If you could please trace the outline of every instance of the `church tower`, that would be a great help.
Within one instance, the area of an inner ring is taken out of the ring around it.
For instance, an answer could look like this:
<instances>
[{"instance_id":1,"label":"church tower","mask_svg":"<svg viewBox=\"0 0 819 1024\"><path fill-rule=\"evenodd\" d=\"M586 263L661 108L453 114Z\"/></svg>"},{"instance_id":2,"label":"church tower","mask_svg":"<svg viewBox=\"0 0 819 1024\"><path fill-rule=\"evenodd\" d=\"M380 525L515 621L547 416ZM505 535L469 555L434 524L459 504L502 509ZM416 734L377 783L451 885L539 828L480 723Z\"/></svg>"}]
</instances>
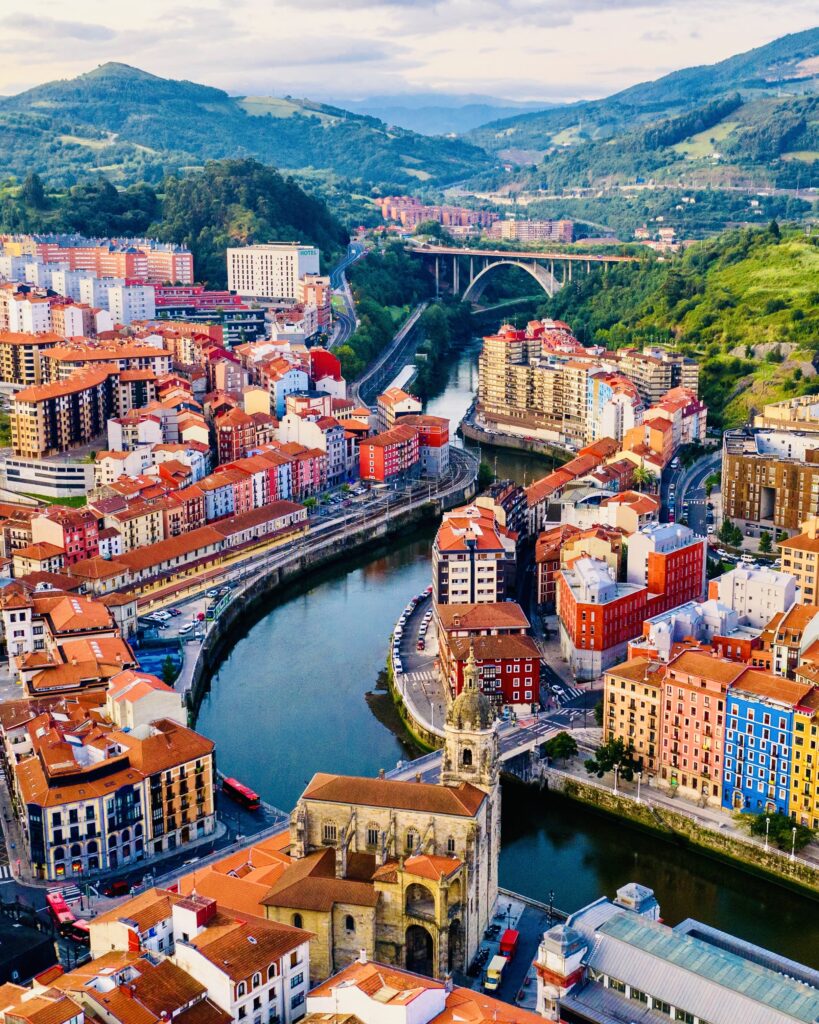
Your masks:
<instances>
[{"instance_id":1,"label":"church tower","mask_svg":"<svg viewBox=\"0 0 819 1024\"><path fill-rule=\"evenodd\" d=\"M447 711L441 775L441 785L456 785L467 781L491 794L499 788L498 740L494 722L495 717L488 698L480 691L473 643L471 644L464 670L464 680L461 692L450 705Z\"/></svg>"},{"instance_id":2,"label":"church tower","mask_svg":"<svg viewBox=\"0 0 819 1024\"><path fill-rule=\"evenodd\" d=\"M467 864L468 888L474 910L466 921L465 946L468 963L493 915L497 898L498 872L501 832L501 794L499 776L499 752L497 724L491 704L479 687L474 645L470 643L470 649L464 671L464 681L462 691L451 704L447 712L440 781L441 785L456 787L466 782L484 791L487 796L477 817Z\"/></svg>"}]
</instances>

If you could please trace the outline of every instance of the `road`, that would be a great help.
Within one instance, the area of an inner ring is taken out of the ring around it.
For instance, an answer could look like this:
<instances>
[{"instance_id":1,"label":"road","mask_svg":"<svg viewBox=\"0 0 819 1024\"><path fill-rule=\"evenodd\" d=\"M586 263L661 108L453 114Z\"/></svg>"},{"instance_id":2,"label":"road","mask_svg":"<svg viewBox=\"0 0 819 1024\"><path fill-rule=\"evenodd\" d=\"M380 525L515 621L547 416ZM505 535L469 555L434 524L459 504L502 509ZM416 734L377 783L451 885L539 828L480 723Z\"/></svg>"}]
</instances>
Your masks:
<instances>
[{"instance_id":1,"label":"road","mask_svg":"<svg viewBox=\"0 0 819 1024\"><path fill-rule=\"evenodd\" d=\"M327 346L331 348L345 344L356 328L357 324L353 299L346 276L346 270L367 252L361 243L351 242L348 247L345 257L335 266L330 275L331 287L334 293L342 298L344 306L344 311L334 310L334 328L333 335Z\"/></svg>"},{"instance_id":2,"label":"road","mask_svg":"<svg viewBox=\"0 0 819 1024\"><path fill-rule=\"evenodd\" d=\"M368 368L362 377L350 387L350 397L365 404L372 404L381 388L392 380L399 367L403 366L411 349L413 354L417 345L413 336L415 326L429 303L423 302L415 307L396 333L389 345L379 357L377 361Z\"/></svg>"}]
</instances>

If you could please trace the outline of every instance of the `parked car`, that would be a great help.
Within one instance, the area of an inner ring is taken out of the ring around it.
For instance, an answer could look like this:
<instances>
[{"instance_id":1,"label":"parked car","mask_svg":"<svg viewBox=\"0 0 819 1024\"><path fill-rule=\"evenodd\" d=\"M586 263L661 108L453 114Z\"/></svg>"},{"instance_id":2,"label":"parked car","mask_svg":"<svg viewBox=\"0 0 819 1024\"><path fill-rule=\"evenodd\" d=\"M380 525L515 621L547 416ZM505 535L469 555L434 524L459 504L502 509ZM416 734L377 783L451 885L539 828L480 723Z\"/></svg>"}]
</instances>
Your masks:
<instances>
[{"instance_id":1,"label":"parked car","mask_svg":"<svg viewBox=\"0 0 819 1024\"><path fill-rule=\"evenodd\" d=\"M116 879L106 884L102 890L103 894L107 897L116 897L126 895L130 892L131 888L130 884L125 879Z\"/></svg>"}]
</instances>

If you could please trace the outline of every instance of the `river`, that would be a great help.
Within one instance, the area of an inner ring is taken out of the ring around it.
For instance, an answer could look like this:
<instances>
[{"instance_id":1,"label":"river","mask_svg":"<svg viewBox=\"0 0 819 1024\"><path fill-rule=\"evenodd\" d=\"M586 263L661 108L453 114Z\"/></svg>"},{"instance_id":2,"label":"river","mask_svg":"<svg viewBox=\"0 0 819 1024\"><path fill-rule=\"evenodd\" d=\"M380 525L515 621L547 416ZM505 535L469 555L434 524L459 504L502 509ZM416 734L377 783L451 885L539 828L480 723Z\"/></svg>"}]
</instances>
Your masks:
<instances>
[{"instance_id":1,"label":"river","mask_svg":"<svg viewBox=\"0 0 819 1024\"><path fill-rule=\"evenodd\" d=\"M431 531L413 534L312 578L309 585L269 604L246 627L219 668L202 703L197 727L216 742L220 768L251 784L267 801L289 810L314 771L372 775L412 753L390 727L390 699L374 691L387 654L387 637L407 599L429 584ZM673 924L689 915L819 968L819 916L814 903L790 891L681 848L576 804L520 787L506 787L500 884L547 902L552 890L556 906L571 911L633 879L654 888L666 921ZM449 417L454 427L471 401L477 381L477 344L460 355L439 395L428 402L428 411ZM515 452L488 449L483 456L501 475L528 482L549 471L550 462Z\"/></svg>"}]
</instances>

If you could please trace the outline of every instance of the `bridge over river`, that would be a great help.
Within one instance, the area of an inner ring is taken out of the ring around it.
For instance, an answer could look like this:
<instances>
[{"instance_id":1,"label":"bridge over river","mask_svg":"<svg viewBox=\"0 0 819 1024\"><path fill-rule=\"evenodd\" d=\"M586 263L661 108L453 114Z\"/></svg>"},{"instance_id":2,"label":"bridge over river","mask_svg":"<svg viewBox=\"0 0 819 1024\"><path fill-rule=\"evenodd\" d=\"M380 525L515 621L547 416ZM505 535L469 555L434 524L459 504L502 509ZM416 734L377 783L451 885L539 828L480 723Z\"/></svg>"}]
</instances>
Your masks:
<instances>
[{"instance_id":1,"label":"bridge over river","mask_svg":"<svg viewBox=\"0 0 819 1024\"><path fill-rule=\"evenodd\" d=\"M442 282L446 282L455 296L460 295L464 301L476 301L482 293L490 276L496 269L506 266L516 266L528 273L550 297L572 280L573 268L579 267L590 273L593 266L602 266L606 271L610 265L638 263L638 257L610 254L597 254L573 252L559 252L513 251L410 244L405 248L409 254L426 261L433 261L437 295L440 290ZM461 296L462 279L466 286Z\"/></svg>"}]
</instances>

